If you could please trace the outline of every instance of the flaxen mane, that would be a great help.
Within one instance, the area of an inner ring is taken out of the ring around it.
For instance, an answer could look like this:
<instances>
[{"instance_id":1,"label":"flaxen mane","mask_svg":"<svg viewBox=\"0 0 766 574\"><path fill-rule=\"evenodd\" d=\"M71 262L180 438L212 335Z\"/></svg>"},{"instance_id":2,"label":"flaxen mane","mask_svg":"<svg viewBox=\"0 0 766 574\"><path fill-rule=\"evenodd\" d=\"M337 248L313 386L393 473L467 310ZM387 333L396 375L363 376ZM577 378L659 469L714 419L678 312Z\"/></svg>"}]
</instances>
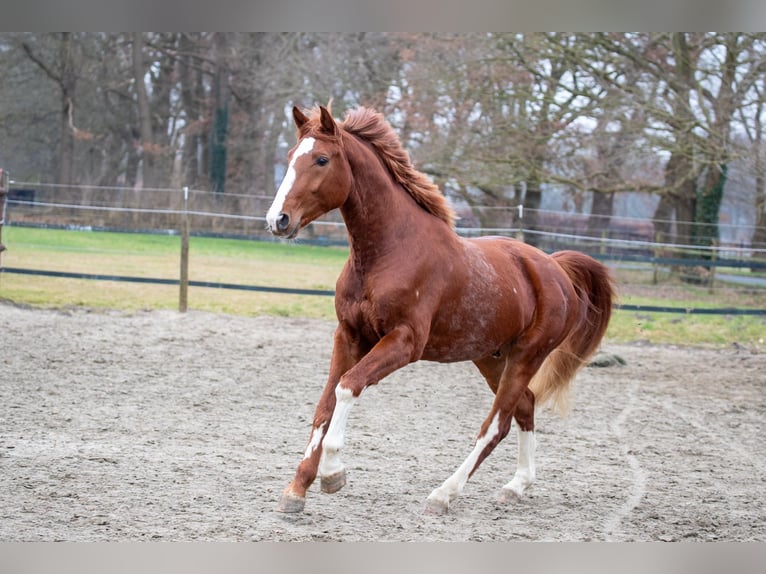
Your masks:
<instances>
[{"instance_id":1,"label":"flaxen mane","mask_svg":"<svg viewBox=\"0 0 766 574\"><path fill-rule=\"evenodd\" d=\"M370 143L383 161L396 181L405 188L423 209L454 227L457 216L440 190L426 175L415 169L410 160L409 154L402 146L396 133L383 115L373 109L360 107L347 111L343 122L338 125L345 131ZM318 108L313 108L312 113L312 123L318 122Z\"/></svg>"}]
</instances>

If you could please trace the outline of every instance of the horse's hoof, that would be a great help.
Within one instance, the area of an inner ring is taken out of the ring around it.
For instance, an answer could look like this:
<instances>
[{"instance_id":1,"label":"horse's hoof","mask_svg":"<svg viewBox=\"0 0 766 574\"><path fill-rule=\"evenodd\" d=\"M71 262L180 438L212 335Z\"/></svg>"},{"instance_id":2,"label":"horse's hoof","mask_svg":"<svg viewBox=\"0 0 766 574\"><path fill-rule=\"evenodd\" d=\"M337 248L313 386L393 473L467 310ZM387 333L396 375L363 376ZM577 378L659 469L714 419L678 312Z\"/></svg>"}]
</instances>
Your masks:
<instances>
[{"instance_id":1,"label":"horse's hoof","mask_svg":"<svg viewBox=\"0 0 766 574\"><path fill-rule=\"evenodd\" d=\"M424 514L435 516L439 516L447 514L449 506L446 502L437 499L427 498L424 510Z\"/></svg>"},{"instance_id":2,"label":"horse's hoof","mask_svg":"<svg viewBox=\"0 0 766 574\"><path fill-rule=\"evenodd\" d=\"M277 512L286 513L298 513L303 511L305 506L305 497L301 497L286 493L284 493L281 497L276 509Z\"/></svg>"},{"instance_id":3,"label":"horse's hoof","mask_svg":"<svg viewBox=\"0 0 766 574\"><path fill-rule=\"evenodd\" d=\"M332 494L340 490L346 483L346 472L345 469L330 475L321 477L321 491L325 493Z\"/></svg>"},{"instance_id":4,"label":"horse's hoof","mask_svg":"<svg viewBox=\"0 0 766 574\"><path fill-rule=\"evenodd\" d=\"M520 501L522 497L521 495L513 490L506 488L502 488L499 496L498 497L498 502L501 504L514 504Z\"/></svg>"}]
</instances>

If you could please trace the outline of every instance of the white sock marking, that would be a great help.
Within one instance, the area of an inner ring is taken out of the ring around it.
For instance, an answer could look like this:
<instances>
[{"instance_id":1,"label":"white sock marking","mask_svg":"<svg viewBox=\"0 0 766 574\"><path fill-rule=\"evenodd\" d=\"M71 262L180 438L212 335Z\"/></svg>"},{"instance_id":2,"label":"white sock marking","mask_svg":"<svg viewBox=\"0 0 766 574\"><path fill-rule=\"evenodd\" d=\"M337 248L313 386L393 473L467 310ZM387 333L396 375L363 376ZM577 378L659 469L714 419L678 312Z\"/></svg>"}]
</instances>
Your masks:
<instances>
[{"instance_id":1,"label":"white sock marking","mask_svg":"<svg viewBox=\"0 0 766 574\"><path fill-rule=\"evenodd\" d=\"M299 157L312 151L315 141L314 137L309 137L301 140L292 157L285 175L278 189L277 193L273 202L267 213L266 218L270 229L275 229L277 220L282 211L284 203L295 182L296 177L295 164Z\"/></svg>"},{"instance_id":2,"label":"white sock marking","mask_svg":"<svg viewBox=\"0 0 766 574\"><path fill-rule=\"evenodd\" d=\"M523 495L524 491L535 481L535 463L534 458L536 443L534 431L524 431L518 430L518 460L517 469L512 480L507 483L503 488L512 492L519 498Z\"/></svg>"},{"instance_id":3,"label":"white sock marking","mask_svg":"<svg viewBox=\"0 0 766 574\"><path fill-rule=\"evenodd\" d=\"M473 450L453 475L448 478L441 486L433 491L428 497L428 499L439 501L446 505L460 493L465 485L471 472L475 466L480 455L486 447L496 436L499 430L499 413L496 413L485 435L477 440Z\"/></svg>"},{"instance_id":4,"label":"white sock marking","mask_svg":"<svg viewBox=\"0 0 766 574\"><path fill-rule=\"evenodd\" d=\"M350 412L355 399L351 390L342 387L338 385L335 392L336 398L336 405L323 442L323 453L320 460L319 471L320 476L329 476L341 471L344 467L339 454L344 444L345 431Z\"/></svg>"}]
</instances>

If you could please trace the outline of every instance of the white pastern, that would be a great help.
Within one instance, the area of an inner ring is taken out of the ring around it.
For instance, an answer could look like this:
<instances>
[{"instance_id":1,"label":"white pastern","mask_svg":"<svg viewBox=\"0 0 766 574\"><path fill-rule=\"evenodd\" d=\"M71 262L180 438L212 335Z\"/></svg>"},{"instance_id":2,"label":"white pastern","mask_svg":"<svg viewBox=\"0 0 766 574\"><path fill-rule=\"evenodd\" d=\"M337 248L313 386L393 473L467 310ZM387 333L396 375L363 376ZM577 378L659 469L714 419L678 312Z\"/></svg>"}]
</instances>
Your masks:
<instances>
[{"instance_id":1,"label":"white pastern","mask_svg":"<svg viewBox=\"0 0 766 574\"><path fill-rule=\"evenodd\" d=\"M534 458L536 443L534 431L518 431L519 441L518 463L516 472L512 480L503 487L504 490L509 490L516 496L521 498L524 492L535 480L535 463Z\"/></svg>"},{"instance_id":2,"label":"white pastern","mask_svg":"<svg viewBox=\"0 0 766 574\"><path fill-rule=\"evenodd\" d=\"M323 454L320 460L319 471L320 476L330 476L343 470L344 467L340 459L340 451L344 445L345 431L350 412L355 399L351 390L343 388L339 384L335 390L336 405L323 442Z\"/></svg>"},{"instance_id":3,"label":"white pastern","mask_svg":"<svg viewBox=\"0 0 766 574\"><path fill-rule=\"evenodd\" d=\"M310 440L304 455L304 459L310 458L314 452L318 447L321 441L325 431L326 423L325 423L320 426L313 429L311 435Z\"/></svg>"},{"instance_id":4,"label":"white pastern","mask_svg":"<svg viewBox=\"0 0 766 574\"><path fill-rule=\"evenodd\" d=\"M499 431L499 413L496 413L485 435L479 438L470 454L453 475L448 478L441 486L433 491L428 497L428 499L438 501L446 505L460 493L465 485L482 452L487 446L497 435Z\"/></svg>"},{"instance_id":5,"label":"white pastern","mask_svg":"<svg viewBox=\"0 0 766 574\"><path fill-rule=\"evenodd\" d=\"M270 229L275 229L277 220L282 211L284 203L295 182L296 177L295 164L298 158L312 151L316 139L312 137L308 137L301 140L293 155L289 164L285 175L279 187L273 202L267 213L266 218Z\"/></svg>"}]
</instances>

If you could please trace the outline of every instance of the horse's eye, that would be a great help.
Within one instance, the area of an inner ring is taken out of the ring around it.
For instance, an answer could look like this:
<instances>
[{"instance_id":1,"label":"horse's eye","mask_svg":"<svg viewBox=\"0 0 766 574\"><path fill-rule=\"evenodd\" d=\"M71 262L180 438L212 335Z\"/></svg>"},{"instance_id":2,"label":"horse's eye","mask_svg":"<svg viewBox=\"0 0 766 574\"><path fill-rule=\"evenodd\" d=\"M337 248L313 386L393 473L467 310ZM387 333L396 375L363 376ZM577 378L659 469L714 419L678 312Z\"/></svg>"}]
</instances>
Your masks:
<instances>
[{"instance_id":1,"label":"horse's eye","mask_svg":"<svg viewBox=\"0 0 766 574\"><path fill-rule=\"evenodd\" d=\"M328 164L329 160L330 159L324 156L320 156L315 160L316 165L320 166L324 166Z\"/></svg>"}]
</instances>

